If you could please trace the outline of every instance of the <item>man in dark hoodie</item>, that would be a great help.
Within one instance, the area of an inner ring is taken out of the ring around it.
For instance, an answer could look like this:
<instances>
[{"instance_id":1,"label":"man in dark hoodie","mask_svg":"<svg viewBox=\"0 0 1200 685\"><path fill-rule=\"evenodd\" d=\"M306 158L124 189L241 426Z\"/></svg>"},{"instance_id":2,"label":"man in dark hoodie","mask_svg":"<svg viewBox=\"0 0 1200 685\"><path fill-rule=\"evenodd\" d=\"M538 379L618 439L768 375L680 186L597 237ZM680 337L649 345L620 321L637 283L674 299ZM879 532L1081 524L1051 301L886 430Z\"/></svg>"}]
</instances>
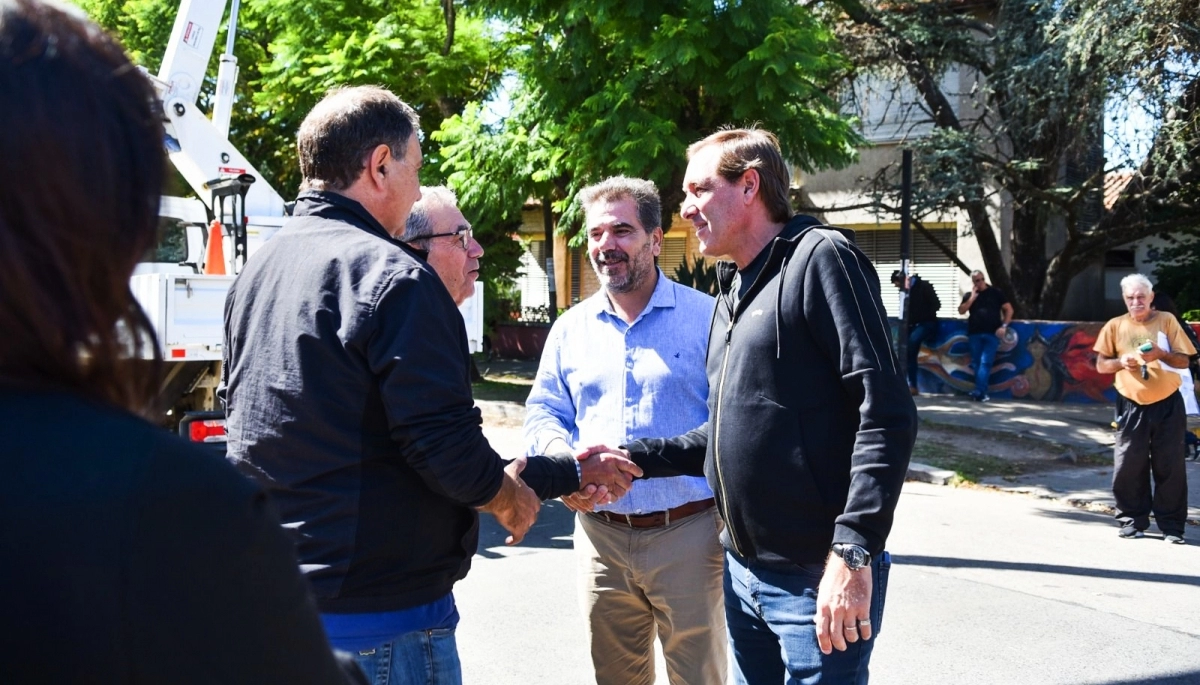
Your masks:
<instances>
[{"instance_id":1,"label":"man in dark hoodie","mask_svg":"<svg viewBox=\"0 0 1200 685\"><path fill-rule=\"evenodd\" d=\"M906 351L906 370L911 396L919 395L917 376L919 350L922 345L931 345L935 342L938 326L937 313L940 308L940 300L932 284L922 279L916 274L906 275L902 270L892 271L891 280L894 286L905 294L902 316L906 316L909 330Z\"/></svg>"},{"instance_id":2,"label":"man in dark hoodie","mask_svg":"<svg viewBox=\"0 0 1200 685\"><path fill-rule=\"evenodd\" d=\"M623 447L649 477L706 474L725 522L725 604L736 683L803 682L818 676L821 683L866 683L872 636L879 630L890 561L884 548L916 434L916 411L894 355L876 271L843 230L820 226L815 218L792 214L788 198L789 176L776 139L769 131L723 130L690 146L681 215L694 224L703 254L733 258L718 264L719 292L708 349L709 421L705 426L673 439L641 439Z\"/></svg>"}]
</instances>

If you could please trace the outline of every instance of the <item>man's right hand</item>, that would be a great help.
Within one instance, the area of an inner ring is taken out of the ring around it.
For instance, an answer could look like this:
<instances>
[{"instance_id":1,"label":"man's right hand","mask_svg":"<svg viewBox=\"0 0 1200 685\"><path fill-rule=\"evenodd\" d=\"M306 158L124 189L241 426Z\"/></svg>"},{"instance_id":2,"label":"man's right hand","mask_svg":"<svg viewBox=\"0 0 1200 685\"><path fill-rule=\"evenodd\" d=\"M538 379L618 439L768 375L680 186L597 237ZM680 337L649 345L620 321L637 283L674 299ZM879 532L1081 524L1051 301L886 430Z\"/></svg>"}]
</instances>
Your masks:
<instances>
[{"instance_id":1,"label":"man's right hand","mask_svg":"<svg viewBox=\"0 0 1200 685\"><path fill-rule=\"evenodd\" d=\"M504 476L500 490L492 500L479 509L494 515L499 523L512 534L506 540L506 544L514 545L520 542L535 521L541 504L535 493L520 479L519 475L526 465L526 459L521 457L509 463L504 470Z\"/></svg>"},{"instance_id":2,"label":"man's right hand","mask_svg":"<svg viewBox=\"0 0 1200 685\"><path fill-rule=\"evenodd\" d=\"M614 502L626 493L632 486L633 479L643 475L643 470L631 461L626 451L601 445L590 447L577 453L576 457L580 462L582 472L581 491L595 485L595 491L590 493L591 502Z\"/></svg>"}]
</instances>

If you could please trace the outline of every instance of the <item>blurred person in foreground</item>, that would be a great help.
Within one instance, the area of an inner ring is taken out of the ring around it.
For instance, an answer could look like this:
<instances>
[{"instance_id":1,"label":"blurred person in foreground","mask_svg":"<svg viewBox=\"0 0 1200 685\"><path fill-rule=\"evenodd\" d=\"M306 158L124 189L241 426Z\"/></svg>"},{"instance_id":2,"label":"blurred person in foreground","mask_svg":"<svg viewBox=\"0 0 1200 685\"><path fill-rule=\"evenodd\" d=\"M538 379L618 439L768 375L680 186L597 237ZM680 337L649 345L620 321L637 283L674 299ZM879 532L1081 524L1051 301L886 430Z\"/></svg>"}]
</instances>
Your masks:
<instances>
[{"instance_id":1,"label":"blurred person in foreground","mask_svg":"<svg viewBox=\"0 0 1200 685\"><path fill-rule=\"evenodd\" d=\"M159 196L165 173L162 124L153 89L116 42L72 8L33 0L0 0L0 277L0 454L4 475L0 482L0 596L6 638L0 646L0 672L5 682L100 683L358 683L362 675L350 660L341 668L329 646L292 548L265 493L222 461L143 419L158 392L158 374L135 368L133 359L158 348L149 322L130 292L129 279L137 261L156 240Z\"/></svg>"},{"instance_id":2,"label":"blurred person in foreground","mask_svg":"<svg viewBox=\"0 0 1200 685\"><path fill-rule=\"evenodd\" d=\"M581 463L570 455L503 461L485 438L472 394L467 334L456 304L471 277L470 257L454 273L442 250L474 250L461 225L434 233L455 232L459 237L428 235L423 242L443 241L429 252L403 242L412 208L423 197L418 178L422 161L417 114L390 91L369 85L334 89L305 117L296 136L303 183L292 218L250 259L230 289L226 301L223 383L218 392L227 409L228 457L265 486L276 501L285 526L295 534L300 565L312 585L331 644L353 652L372 682L457 684L462 679L455 634L459 618L452 587L467 574L478 544L479 510L491 512L518 543L536 519L541 500L577 491L581 484L598 484L621 495L641 471L626 461L590 458Z\"/></svg>"},{"instance_id":3,"label":"blurred person in foreground","mask_svg":"<svg viewBox=\"0 0 1200 685\"><path fill-rule=\"evenodd\" d=\"M1128 539L1143 538L1152 513L1165 541L1184 545L1188 498L1184 435L1186 428L1185 404L1179 391L1181 383L1180 375L1165 368L1186 369L1189 356L1197 352L1173 315L1153 309L1154 292L1151 282L1142 274L1131 274L1120 281L1127 313L1104 324L1093 348L1098 354L1096 368L1100 373L1115 374L1117 429L1114 460L1113 489L1120 537Z\"/></svg>"}]
</instances>

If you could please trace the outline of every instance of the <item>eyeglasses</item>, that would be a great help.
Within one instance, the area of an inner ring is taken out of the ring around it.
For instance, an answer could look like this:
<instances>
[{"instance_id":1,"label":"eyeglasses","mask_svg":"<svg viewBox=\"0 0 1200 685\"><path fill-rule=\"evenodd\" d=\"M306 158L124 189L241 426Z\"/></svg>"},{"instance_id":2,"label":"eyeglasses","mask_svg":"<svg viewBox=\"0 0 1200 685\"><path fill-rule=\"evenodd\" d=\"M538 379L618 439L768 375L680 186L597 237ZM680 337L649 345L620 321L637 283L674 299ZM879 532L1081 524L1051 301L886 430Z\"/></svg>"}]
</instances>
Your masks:
<instances>
[{"instance_id":1,"label":"eyeglasses","mask_svg":"<svg viewBox=\"0 0 1200 685\"><path fill-rule=\"evenodd\" d=\"M986 279L979 277L981 278L972 278L972 281L975 282L982 282Z\"/></svg>"},{"instance_id":2,"label":"eyeglasses","mask_svg":"<svg viewBox=\"0 0 1200 685\"><path fill-rule=\"evenodd\" d=\"M459 238L461 246L465 250L470 250L470 243L473 239L473 228L465 226L451 232L436 233L417 237L408 242L414 242L420 240L433 239L433 238L454 236Z\"/></svg>"}]
</instances>

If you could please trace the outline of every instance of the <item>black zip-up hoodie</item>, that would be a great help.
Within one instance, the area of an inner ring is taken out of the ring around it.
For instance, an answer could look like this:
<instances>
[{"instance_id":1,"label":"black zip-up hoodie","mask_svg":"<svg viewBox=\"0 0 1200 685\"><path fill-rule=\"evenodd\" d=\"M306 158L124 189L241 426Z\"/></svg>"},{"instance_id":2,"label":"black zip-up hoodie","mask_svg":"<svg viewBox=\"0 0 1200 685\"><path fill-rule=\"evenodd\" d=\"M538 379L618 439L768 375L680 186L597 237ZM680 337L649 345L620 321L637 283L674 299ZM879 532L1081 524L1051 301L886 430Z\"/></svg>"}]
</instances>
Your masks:
<instances>
[{"instance_id":1,"label":"black zip-up hoodie","mask_svg":"<svg viewBox=\"0 0 1200 685\"><path fill-rule=\"evenodd\" d=\"M223 384L218 393L226 404L229 460L264 485L277 503L282 522L296 534L298 558L323 611L338 613L382 612L422 605L445 595L467 572L478 542L478 507L491 500L500 488L504 463L482 435L481 416L472 399L467 338L462 318L440 279L418 251L392 238L360 204L336 193L308 191L299 196L294 218L250 259L226 296ZM521 476L543 499L579 489L573 461L534 458Z\"/></svg>"},{"instance_id":2,"label":"black zip-up hoodie","mask_svg":"<svg viewBox=\"0 0 1200 685\"><path fill-rule=\"evenodd\" d=\"M916 410L894 355L876 270L843 230L819 226L815 218L798 215L764 248L767 257L755 280L735 306L732 288L736 267L727 261L717 264L720 292L711 328L707 365L709 384L709 423L677 438L638 440L626 447L649 477L705 473L727 525L721 542L744 559L771 565L823 563L833 542L855 543L877 556L884 548L916 435Z\"/></svg>"}]
</instances>

